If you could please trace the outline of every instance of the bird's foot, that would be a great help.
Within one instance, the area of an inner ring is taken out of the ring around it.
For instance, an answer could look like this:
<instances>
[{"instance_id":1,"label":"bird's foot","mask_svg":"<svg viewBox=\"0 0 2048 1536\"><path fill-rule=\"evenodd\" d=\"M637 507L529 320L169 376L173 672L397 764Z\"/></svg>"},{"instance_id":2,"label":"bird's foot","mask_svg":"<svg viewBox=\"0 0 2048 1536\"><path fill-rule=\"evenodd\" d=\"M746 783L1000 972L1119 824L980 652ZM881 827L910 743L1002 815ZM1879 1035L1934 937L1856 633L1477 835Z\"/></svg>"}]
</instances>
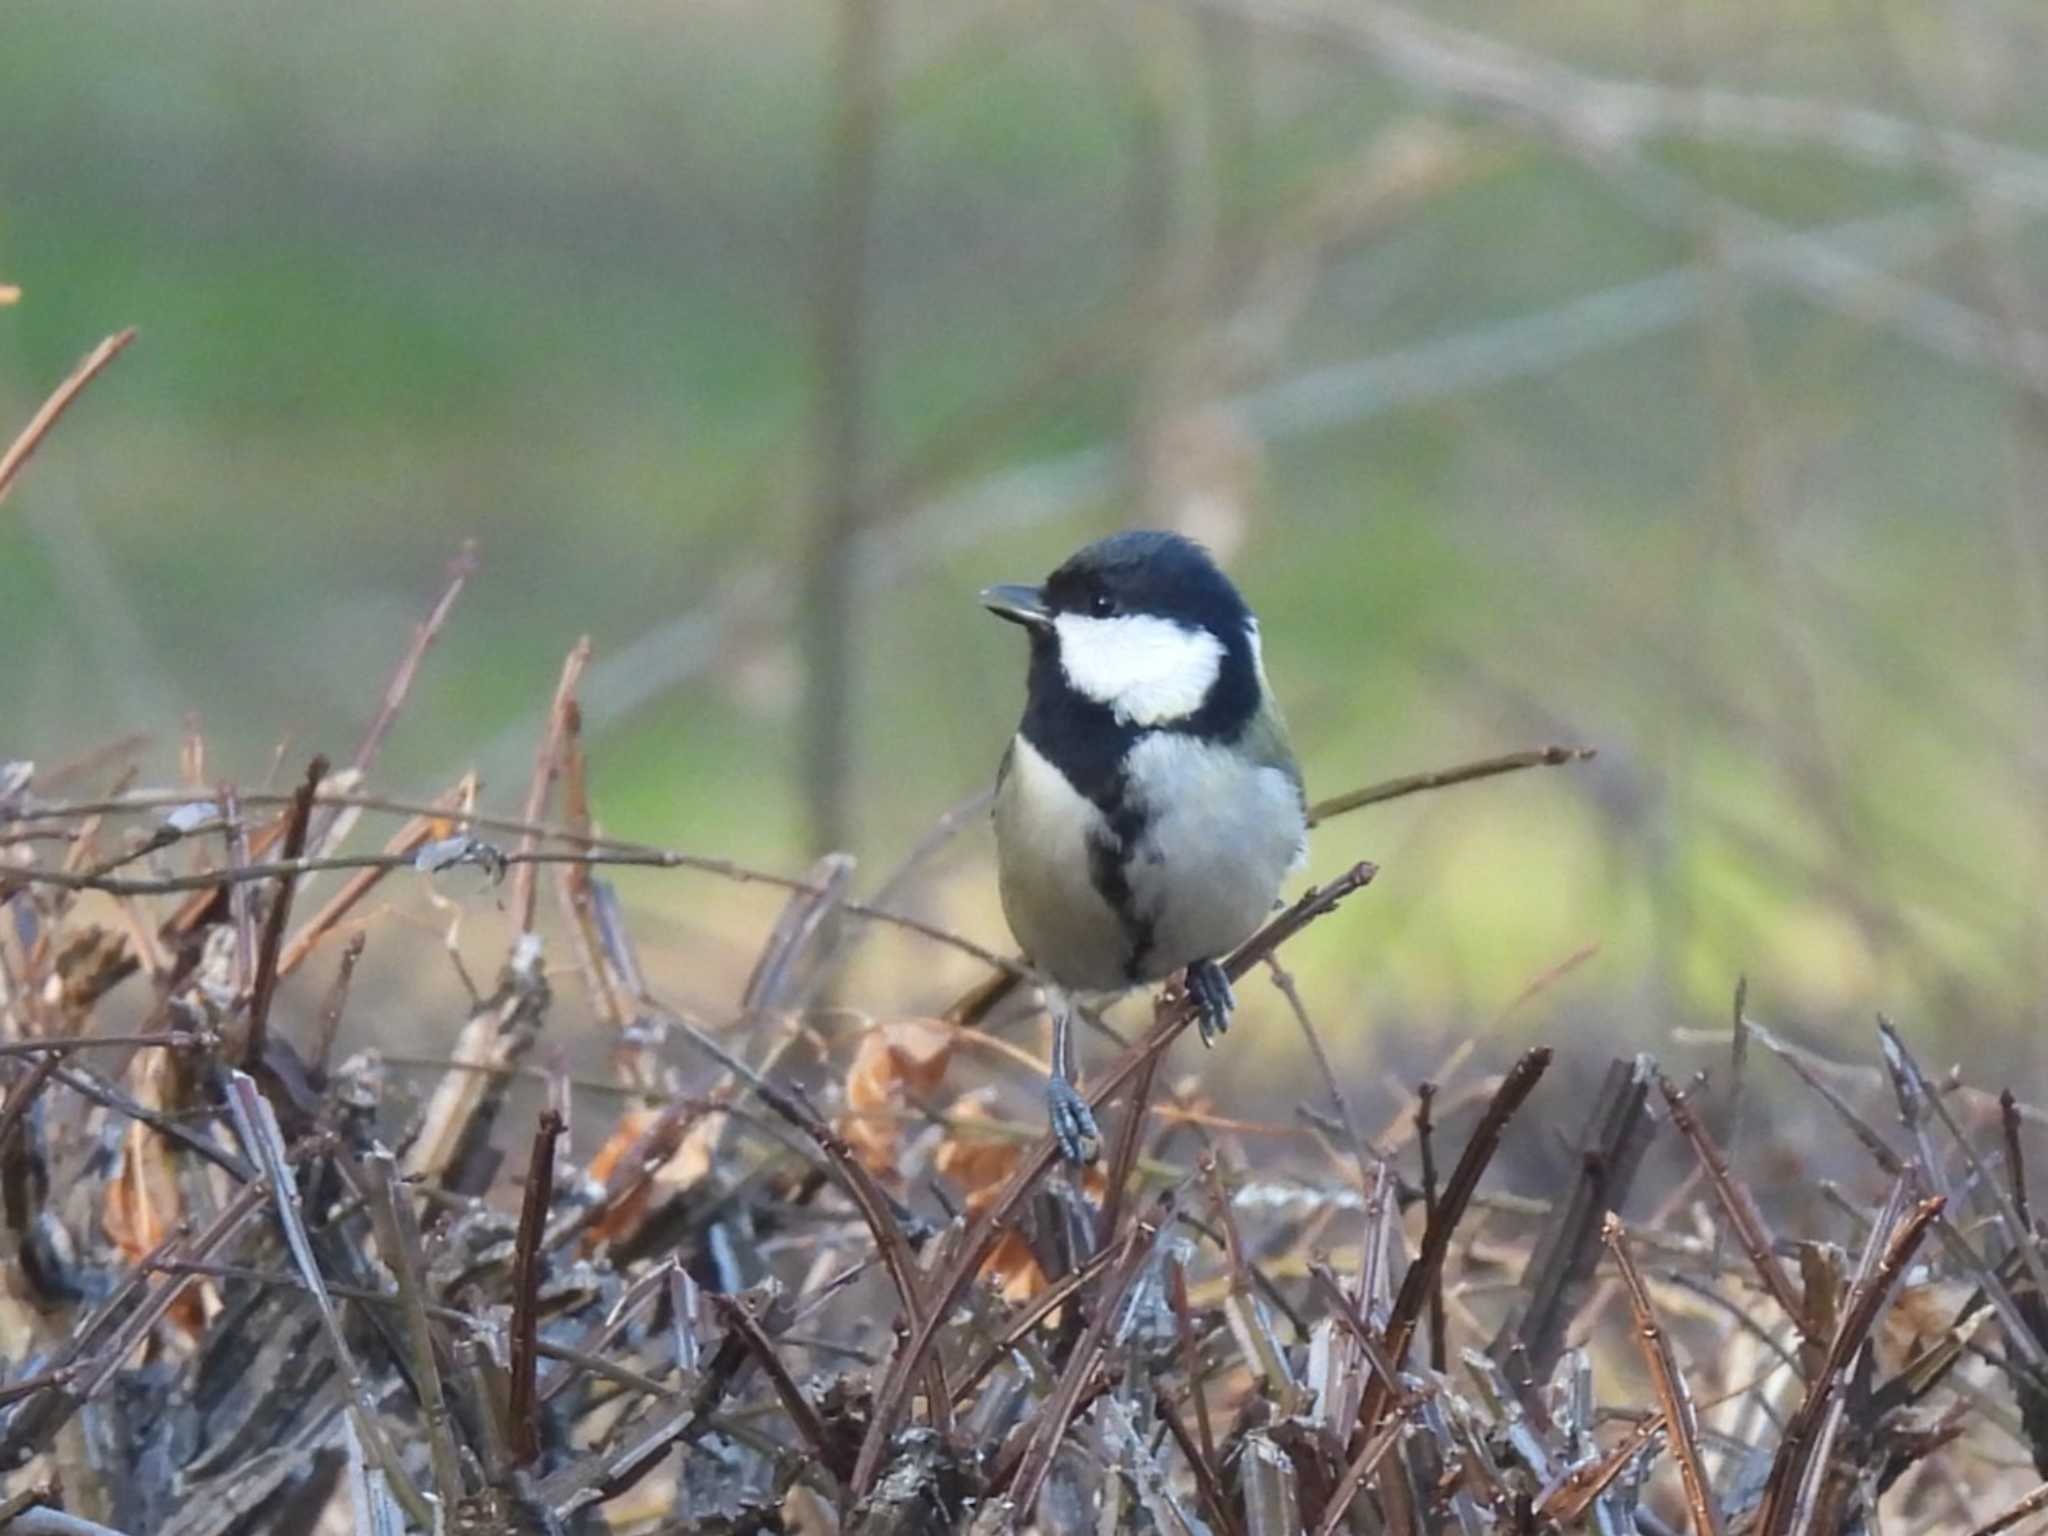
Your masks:
<instances>
[{"instance_id":1,"label":"bird's foot","mask_svg":"<svg viewBox=\"0 0 2048 1536\"><path fill-rule=\"evenodd\" d=\"M1098 1126L1089 1104L1065 1075L1056 1072L1048 1081L1047 1094L1050 1128L1063 1156L1070 1165L1093 1164L1099 1156L1102 1142Z\"/></svg>"},{"instance_id":2,"label":"bird's foot","mask_svg":"<svg viewBox=\"0 0 2048 1536\"><path fill-rule=\"evenodd\" d=\"M1205 1047L1213 1046L1215 1039L1227 1031L1235 1001L1230 982L1221 964L1214 960L1206 960L1187 966L1183 987L1196 1007L1198 1028Z\"/></svg>"}]
</instances>

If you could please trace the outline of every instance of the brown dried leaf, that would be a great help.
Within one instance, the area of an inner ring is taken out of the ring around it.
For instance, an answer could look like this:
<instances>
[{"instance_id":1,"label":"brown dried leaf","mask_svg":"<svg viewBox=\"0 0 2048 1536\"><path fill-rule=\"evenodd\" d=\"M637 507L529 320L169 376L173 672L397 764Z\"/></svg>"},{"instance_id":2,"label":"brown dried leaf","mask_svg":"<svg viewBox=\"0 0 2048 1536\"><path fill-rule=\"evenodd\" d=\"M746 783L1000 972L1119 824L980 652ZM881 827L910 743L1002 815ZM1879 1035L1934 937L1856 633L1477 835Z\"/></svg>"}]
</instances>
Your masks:
<instances>
[{"instance_id":1,"label":"brown dried leaf","mask_svg":"<svg viewBox=\"0 0 2048 1536\"><path fill-rule=\"evenodd\" d=\"M719 1112L690 1114L677 1105L668 1110L629 1109L622 1114L615 1129L590 1160L586 1174L614 1192L605 1209L591 1223L583 1238L586 1251L630 1239L638 1230L658 1196L663 1200L696 1184L710 1172L715 1147L727 1116ZM646 1176L634 1176L635 1168L655 1164Z\"/></svg>"},{"instance_id":2,"label":"brown dried leaf","mask_svg":"<svg viewBox=\"0 0 2048 1536\"><path fill-rule=\"evenodd\" d=\"M951 1057L955 1033L941 1024L913 1018L880 1025L864 1033L846 1078L845 1091L849 1111L839 1129L864 1165L879 1176L894 1176L901 1137L896 1119L914 1097L922 1099L937 1091L943 1082Z\"/></svg>"},{"instance_id":3,"label":"brown dried leaf","mask_svg":"<svg viewBox=\"0 0 2048 1536\"><path fill-rule=\"evenodd\" d=\"M150 1126L131 1120L123 1136L118 1165L104 1192L101 1209L102 1227L117 1250L132 1263L152 1254L168 1239L185 1216L170 1143ZM141 1106L165 1114L184 1109L175 1052L151 1051L138 1054L130 1070L130 1094ZM205 1314L200 1287L188 1287L172 1305L167 1317L188 1339L196 1339L204 1326Z\"/></svg>"}]
</instances>

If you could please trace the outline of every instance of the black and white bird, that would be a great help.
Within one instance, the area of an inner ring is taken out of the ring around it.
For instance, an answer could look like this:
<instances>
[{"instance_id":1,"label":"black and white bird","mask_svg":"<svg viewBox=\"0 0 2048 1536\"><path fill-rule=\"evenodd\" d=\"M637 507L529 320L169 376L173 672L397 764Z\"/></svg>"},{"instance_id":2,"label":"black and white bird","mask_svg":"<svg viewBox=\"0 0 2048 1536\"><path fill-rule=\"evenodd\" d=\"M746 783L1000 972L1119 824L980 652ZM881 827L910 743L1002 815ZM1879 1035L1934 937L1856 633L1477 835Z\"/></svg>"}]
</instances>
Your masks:
<instances>
[{"instance_id":1,"label":"black and white bird","mask_svg":"<svg viewBox=\"0 0 2048 1536\"><path fill-rule=\"evenodd\" d=\"M1170 532L1126 532L1089 544L1038 586L998 585L980 594L985 607L1028 630L1030 654L1024 714L999 770L993 810L1003 908L1016 938L1043 977L1054 1026L1053 1072L1047 1089L1052 1128L1069 1161L1091 1161L1101 1142L1093 1115L1074 1085L1072 1023L1078 996L1113 994L1183 971L1205 1044L1226 1028L1235 1001L1219 961L1253 932L1274 908L1283 883L1305 858L1306 814L1301 778L1264 674L1258 622L1237 590L1200 545Z\"/></svg>"}]
</instances>

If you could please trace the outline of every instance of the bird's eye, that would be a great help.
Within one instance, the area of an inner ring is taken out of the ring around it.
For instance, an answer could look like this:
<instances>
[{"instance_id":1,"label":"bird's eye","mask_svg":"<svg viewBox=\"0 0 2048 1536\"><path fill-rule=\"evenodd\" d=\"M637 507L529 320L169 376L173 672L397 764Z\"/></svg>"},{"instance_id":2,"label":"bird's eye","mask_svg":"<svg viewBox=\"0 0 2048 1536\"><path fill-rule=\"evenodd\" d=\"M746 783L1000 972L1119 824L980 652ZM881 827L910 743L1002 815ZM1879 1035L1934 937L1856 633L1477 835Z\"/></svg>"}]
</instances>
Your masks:
<instances>
[{"instance_id":1,"label":"bird's eye","mask_svg":"<svg viewBox=\"0 0 2048 1536\"><path fill-rule=\"evenodd\" d=\"M1090 613L1096 617L1108 617L1116 612L1116 601L1110 594L1097 592L1090 600Z\"/></svg>"}]
</instances>

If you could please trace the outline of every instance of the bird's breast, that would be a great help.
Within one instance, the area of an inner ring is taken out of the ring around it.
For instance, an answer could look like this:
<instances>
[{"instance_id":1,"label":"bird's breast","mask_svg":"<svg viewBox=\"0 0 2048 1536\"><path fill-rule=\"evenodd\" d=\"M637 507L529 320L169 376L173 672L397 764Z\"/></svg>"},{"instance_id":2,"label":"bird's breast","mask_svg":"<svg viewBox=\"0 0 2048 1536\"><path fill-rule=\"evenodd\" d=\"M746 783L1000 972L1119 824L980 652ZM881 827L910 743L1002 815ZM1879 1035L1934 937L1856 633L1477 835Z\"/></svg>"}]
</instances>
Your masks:
<instances>
[{"instance_id":1,"label":"bird's breast","mask_svg":"<svg viewBox=\"0 0 2048 1536\"><path fill-rule=\"evenodd\" d=\"M1295 780L1280 767L1255 761L1230 747L1180 733L1156 732L1137 739L1124 759L1120 795L1106 807L1078 791L1068 776L1023 734L1014 740L994 807L1002 899L1013 932L1036 964L1071 989L1108 991L1158 979L1194 961L1221 957L1251 934L1271 911L1283 883L1301 856L1305 833L1302 799Z\"/></svg>"},{"instance_id":2,"label":"bird's breast","mask_svg":"<svg viewBox=\"0 0 2048 1536\"><path fill-rule=\"evenodd\" d=\"M1012 932L1033 962L1066 987L1083 991L1111 991L1130 985L1127 973L1130 946L1125 918L1110 903L1095 878L1102 859L1116 841L1107 816L1022 733L1013 740L994 802L1001 898Z\"/></svg>"},{"instance_id":3,"label":"bird's breast","mask_svg":"<svg viewBox=\"0 0 2048 1536\"><path fill-rule=\"evenodd\" d=\"M1249 937L1271 912L1282 886L1303 855L1306 819L1297 782L1281 767L1257 761L1226 745L1174 733L1159 733L1140 740L1129 756L1126 779L1145 809L1143 829L1129 852L1127 877L1136 909L1149 921L1152 942L1139 979L1155 979L1191 962L1220 957Z\"/></svg>"}]
</instances>

